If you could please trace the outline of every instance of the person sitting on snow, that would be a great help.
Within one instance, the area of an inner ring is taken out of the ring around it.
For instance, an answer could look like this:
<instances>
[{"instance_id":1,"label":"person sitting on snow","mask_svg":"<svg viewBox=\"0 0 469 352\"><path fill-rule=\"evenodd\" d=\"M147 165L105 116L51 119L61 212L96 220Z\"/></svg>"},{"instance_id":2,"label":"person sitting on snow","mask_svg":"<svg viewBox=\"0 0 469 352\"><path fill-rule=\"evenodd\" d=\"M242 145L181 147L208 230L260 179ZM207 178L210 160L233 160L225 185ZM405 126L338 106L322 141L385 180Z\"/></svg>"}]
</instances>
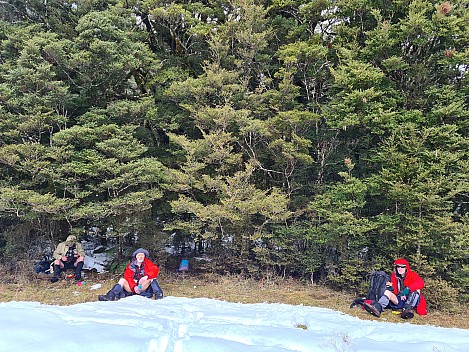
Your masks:
<instances>
[{"instance_id":1,"label":"person sitting on snow","mask_svg":"<svg viewBox=\"0 0 469 352\"><path fill-rule=\"evenodd\" d=\"M74 277L77 281L81 279L81 273L84 263L85 256L85 252L81 243L77 239L75 235L69 235L66 240L66 241L59 243L53 254L53 258L55 259L53 263L53 276L50 281L53 283L58 281L60 277L61 272L71 268L75 270Z\"/></svg>"},{"instance_id":2,"label":"person sitting on snow","mask_svg":"<svg viewBox=\"0 0 469 352\"><path fill-rule=\"evenodd\" d=\"M378 300L370 303L364 302L364 308L374 316L379 317L386 307L396 310L402 310L400 316L404 319L409 319L414 317L414 308L419 315L427 315L426 304L425 297L421 294L421 290L424 286L424 281L416 272L412 271L407 260L403 258L395 259L394 265L394 269L391 276L391 281L386 283L387 287L382 297Z\"/></svg>"},{"instance_id":3,"label":"person sitting on snow","mask_svg":"<svg viewBox=\"0 0 469 352\"><path fill-rule=\"evenodd\" d=\"M157 299L163 298L163 293L158 283L157 278L159 271L159 267L149 259L149 252L145 249L139 247L132 255L132 259L124 271L124 277L120 279L116 285L105 295L99 295L97 300L104 301L113 301L120 298L135 294L141 295L150 298L154 295L156 300Z\"/></svg>"}]
</instances>

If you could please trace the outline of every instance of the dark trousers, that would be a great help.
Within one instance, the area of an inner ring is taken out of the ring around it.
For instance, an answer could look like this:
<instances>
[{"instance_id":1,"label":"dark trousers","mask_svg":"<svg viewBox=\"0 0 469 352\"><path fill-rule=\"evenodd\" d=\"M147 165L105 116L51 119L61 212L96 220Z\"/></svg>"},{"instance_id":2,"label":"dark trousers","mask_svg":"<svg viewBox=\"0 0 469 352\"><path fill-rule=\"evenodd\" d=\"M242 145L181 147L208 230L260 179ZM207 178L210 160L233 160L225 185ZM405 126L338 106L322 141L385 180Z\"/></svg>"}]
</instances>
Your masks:
<instances>
[{"instance_id":1,"label":"dark trousers","mask_svg":"<svg viewBox=\"0 0 469 352\"><path fill-rule=\"evenodd\" d=\"M409 295L406 300L401 300L401 296L397 296L398 302L398 304L393 304L391 301L389 305L391 308L398 309L411 309L418 305L420 296L418 292L416 291L415 291L410 294Z\"/></svg>"},{"instance_id":2,"label":"dark trousers","mask_svg":"<svg viewBox=\"0 0 469 352\"><path fill-rule=\"evenodd\" d=\"M83 261L77 263L76 268L75 266L75 262L77 261L69 262L63 262L62 260L63 266L64 264L63 268L58 265L54 265L54 275L55 277L59 277L61 272L69 269L73 269L75 272L74 276L77 280L81 278L81 271L83 267L84 263Z\"/></svg>"}]
</instances>

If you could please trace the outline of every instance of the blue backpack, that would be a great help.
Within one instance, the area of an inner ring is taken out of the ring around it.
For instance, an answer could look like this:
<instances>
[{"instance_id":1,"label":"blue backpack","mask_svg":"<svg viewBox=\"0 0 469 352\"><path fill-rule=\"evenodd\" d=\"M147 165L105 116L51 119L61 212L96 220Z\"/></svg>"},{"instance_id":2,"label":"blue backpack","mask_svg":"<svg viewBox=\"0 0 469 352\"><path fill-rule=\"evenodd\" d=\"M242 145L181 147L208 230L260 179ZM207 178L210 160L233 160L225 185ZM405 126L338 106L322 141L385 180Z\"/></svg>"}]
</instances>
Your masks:
<instances>
[{"instance_id":1,"label":"blue backpack","mask_svg":"<svg viewBox=\"0 0 469 352\"><path fill-rule=\"evenodd\" d=\"M50 271L52 261L48 260L45 258L35 263L34 267L34 271L38 274L41 273L51 274L51 269Z\"/></svg>"}]
</instances>

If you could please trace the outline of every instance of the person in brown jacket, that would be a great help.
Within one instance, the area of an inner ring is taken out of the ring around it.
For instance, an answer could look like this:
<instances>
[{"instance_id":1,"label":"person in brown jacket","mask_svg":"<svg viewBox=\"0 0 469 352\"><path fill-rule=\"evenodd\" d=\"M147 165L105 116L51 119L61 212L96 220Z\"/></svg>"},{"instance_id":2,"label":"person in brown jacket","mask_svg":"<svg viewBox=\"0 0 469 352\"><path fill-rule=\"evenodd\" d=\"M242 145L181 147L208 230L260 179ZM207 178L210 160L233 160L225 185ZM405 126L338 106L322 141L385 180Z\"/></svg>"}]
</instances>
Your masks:
<instances>
[{"instance_id":1,"label":"person in brown jacket","mask_svg":"<svg viewBox=\"0 0 469 352\"><path fill-rule=\"evenodd\" d=\"M83 268L85 256L85 252L81 243L77 239L75 235L69 235L66 240L66 241L59 243L53 254L53 258L55 259L53 263L53 276L50 281L53 283L58 281L62 272L70 269L74 269L74 279L78 281L81 279L81 272Z\"/></svg>"}]
</instances>

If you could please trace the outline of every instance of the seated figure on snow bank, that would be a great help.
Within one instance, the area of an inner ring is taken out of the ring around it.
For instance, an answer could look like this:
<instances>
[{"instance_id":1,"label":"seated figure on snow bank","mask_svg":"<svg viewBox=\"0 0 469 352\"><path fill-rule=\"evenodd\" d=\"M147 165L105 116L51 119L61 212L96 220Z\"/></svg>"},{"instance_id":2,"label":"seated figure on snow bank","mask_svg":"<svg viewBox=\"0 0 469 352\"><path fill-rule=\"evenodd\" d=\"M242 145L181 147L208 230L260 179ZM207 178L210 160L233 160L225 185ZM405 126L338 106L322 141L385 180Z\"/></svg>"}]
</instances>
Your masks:
<instances>
[{"instance_id":1,"label":"seated figure on snow bank","mask_svg":"<svg viewBox=\"0 0 469 352\"><path fill-rule=\"evenodd\" d=\"M424 281L416 272L412 271L407 260L403 258L395 259L390 282L386 282L386 288L383 295L375 300L369 302L365 300L362 306L374 316L379 317L386 307L395 310L401 310L400 318L407 319L414 318L414 308L419 315L425 315L427 314L425 297L421 294L421 290L424 286Z\"/></svg>"},{"instance_id":2,"label":"seated figure on snow bank","mask_svg":"<svg viewBox=\"0 0 469 352\"><path fill-rule=\"evenodd\" d=\"M75 235L69 235L66 240L66 241L59 243L53 254L53 258L55 259L53 263L53 277L50 281L54 283L58 281L60 277L61 272L70 269L74 269L74 277L77 281L81 279L81 273L84 263L85 256L85 252L81 243L77 239Z\"/></svg>"},{"instance_id":3,"label":"seated figure on snow bank","mask_svg":"<svg viewBox=\"0 0 469 352\"><path fill-rule=\"evenodd\" d=\"M101 301L112 301L135 294L141 295L151 299L154 295L155 299L163 298L163 293L158 283L157 278L159 271L159 267L149 259L149 252L145 249L139 247L132 255L132 259L124 271L124 277L120 279L118 283L105 295L99 295L98 298Z\"/></svg>"}]
</instances>

